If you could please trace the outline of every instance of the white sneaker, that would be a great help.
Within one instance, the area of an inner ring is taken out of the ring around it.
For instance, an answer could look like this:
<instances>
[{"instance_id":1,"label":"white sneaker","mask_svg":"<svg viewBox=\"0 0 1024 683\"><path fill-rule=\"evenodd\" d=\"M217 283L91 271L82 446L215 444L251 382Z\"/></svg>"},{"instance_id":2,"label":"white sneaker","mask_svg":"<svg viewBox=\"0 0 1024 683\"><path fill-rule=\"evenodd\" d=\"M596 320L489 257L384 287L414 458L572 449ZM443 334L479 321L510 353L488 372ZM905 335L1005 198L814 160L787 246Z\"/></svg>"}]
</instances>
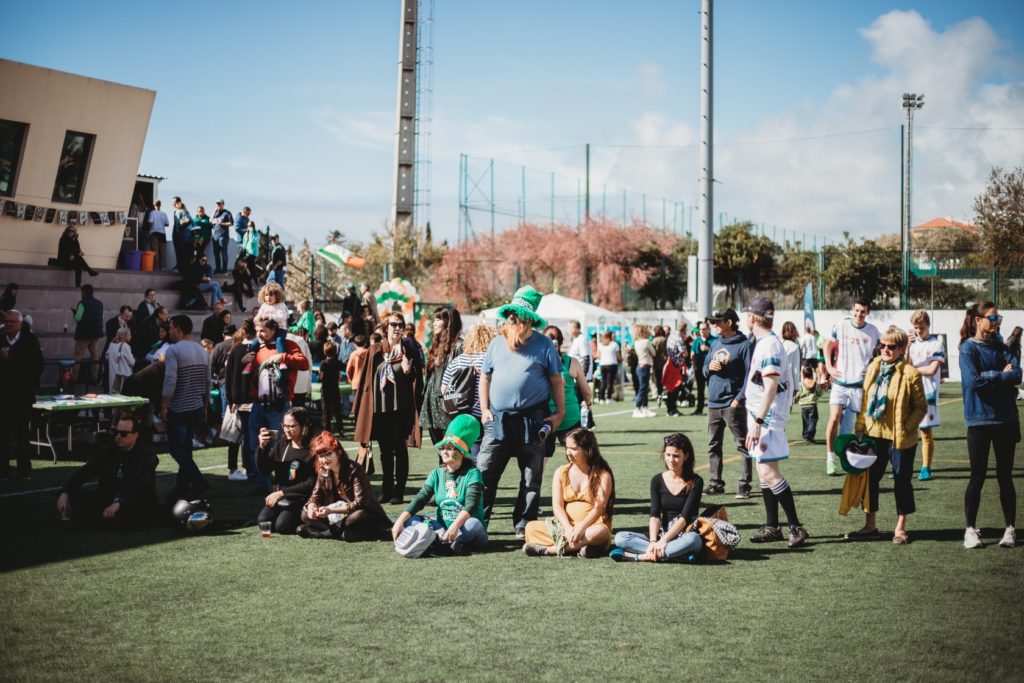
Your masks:
<instances>
[{"instance_id":1,"label":"white sneaker","mask_svg":"<svg viewBox=\"0 0 1024 683\"><path fill-rule=\"evenodd\" d=\"M243 471L239 470L235 470L228 475L227 479L231 481L247 481L247 475Z\"/></svg>"},{"instance_id":2,"label":"white sneaker","mask_svg":"<svg viewBox=\"0 0 1024 683\"><path fill-rule=\"evenodd\" d=\"M1005 529L1004 534L998 545L1004 548L1014 548L1016 544L1016 540L1015 527L1010 526Z\"/></svg>"},{"instance_id":3,"label":"white sneaker","mask_svg":"<svg viewBox=\"0 0 1024 683\"><path fill-rule=\"evenodd\" d=\"M975 549L983 547L983 544L980 538L980 533L978 529L969 527L965 529L964 544L965 549Z\"/></svg>"},{"instance_id":4,"label":"white sneaker","mask_svg":"<svg viewBox=\"0 0 1024 683\"><path fill-rule=\"evenodd\" d=\"M648 416L639 408L635 408L632 414L633 419L634 418L644 418Z\"/></svg>"},{"instance_id":5,"label":"white sneaker","mask_svg":"<svg viewBox=\"0 0 1024 683\"><path fill-rule=\"evenodd\" d=\"M656 417L656 412L653 411L646 407L642 409L645 417Z\"/></svg>"}]
</instances>

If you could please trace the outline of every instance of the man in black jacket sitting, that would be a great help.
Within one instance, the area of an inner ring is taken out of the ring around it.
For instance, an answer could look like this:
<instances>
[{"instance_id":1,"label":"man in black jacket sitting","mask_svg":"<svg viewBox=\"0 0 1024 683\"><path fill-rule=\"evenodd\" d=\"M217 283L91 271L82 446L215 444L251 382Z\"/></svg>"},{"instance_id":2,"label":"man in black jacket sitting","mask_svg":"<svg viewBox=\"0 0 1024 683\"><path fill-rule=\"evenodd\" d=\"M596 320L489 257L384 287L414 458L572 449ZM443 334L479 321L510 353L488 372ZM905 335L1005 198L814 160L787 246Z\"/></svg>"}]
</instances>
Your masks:
<instances>
[{"instance_id":1,"label":"man in black jacket sitting","mask_svg":"<svg viewBox=\"0 0 1024 683\"><path fill-rule=\"evenodd\" d=\"M74 520L86 523L99 523L118 528L137 528L147 526L157 520L158 508L155 487L155 473L158 463L155 449L139 440L139 418L126 413L115 422L114 445L104 449L73 474L59 495L56 507L63 520ZM95 479L98 485L95 492L82 489L82 484Z\"/></svg>"}]
</instances>

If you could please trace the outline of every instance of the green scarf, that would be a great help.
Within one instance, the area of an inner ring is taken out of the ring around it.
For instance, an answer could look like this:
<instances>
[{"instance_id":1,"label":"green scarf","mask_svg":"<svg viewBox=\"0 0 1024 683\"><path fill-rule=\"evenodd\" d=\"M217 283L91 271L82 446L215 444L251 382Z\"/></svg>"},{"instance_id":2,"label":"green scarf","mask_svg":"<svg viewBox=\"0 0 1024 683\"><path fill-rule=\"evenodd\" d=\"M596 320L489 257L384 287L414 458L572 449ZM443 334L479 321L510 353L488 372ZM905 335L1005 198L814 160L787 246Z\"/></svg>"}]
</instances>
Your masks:
<instances>
[{"instance_id":1,"label":"green scarf","mask_svg":"<svg viewBox=\"0 0 1024 683\"><path fill-rule=\"evenodd\" d=\"M880 366L879 373L871 390L871 397L868 410L868 414L873 420L878 421L882 419L886 411L888 386L896 368L901 361L897 361L892 363L881 361Z\"/></svg>"}]
</instances>

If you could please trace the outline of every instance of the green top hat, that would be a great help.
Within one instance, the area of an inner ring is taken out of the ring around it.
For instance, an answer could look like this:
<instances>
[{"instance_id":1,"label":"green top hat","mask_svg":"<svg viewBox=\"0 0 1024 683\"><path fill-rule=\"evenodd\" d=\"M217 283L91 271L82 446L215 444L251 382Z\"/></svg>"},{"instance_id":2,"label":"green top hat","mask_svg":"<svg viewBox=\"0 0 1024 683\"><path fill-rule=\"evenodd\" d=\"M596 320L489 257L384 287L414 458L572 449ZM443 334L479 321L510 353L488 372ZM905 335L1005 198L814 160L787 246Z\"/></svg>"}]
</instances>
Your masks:
<instances>
[{"instance_id":1,"label":"green top hat","mask_svg":"<svg viewBox=\"0 0 1024 683\"><path fill-rule=\"evenodd\" d=\"M452 444L466 457L472 459L470 448L479 439L481 432L481 424L473 415L463 414L455 417L446 430L444 438L433 445L439 450L446 444Z\"/></svg>"},{"instance_id":2,"label":"green top hat","mask_svg":"<svg viewBox=\"0 0 1024 683\"><path fill-rule=\"evenodd\" d=\"M859 474L870 468L878 458L876 441L870 437L853 434L842 434L836 438L833 444L833 451L839 459L843 470L850 474Z\"/></svg>"},{"instance_id":3,"label":"green top hat","mask_svg":"<svg viewBox=\"0 0 1024 683\"><path fill-rule=\"evenodd\" d=\"M529 285L520 288L515 294L511 302L499 308L497 314L500 319L505 320L509 314L516 314L520 319L530 322L534 328L547 326L547 322L536 313L543 295Z\"/></svg>"}]
</instances>

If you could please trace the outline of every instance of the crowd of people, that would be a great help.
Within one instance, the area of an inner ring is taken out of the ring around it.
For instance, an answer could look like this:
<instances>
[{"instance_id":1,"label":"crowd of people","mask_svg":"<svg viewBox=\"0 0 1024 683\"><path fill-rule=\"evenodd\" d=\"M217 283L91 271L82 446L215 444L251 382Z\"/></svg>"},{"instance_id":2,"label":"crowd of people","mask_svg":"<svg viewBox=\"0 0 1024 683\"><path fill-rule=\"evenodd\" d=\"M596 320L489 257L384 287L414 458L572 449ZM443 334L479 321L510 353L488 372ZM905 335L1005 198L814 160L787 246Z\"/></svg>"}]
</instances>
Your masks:
<instances>
[{"instance_id":1,"label":"crowd of people","mask_svg":"<svg viewBox=\"0 0 1024 683\"><path fill-rule=\"evenodd\" d=\"M840 512L861 507L865 523L847 539L878 538L879 483L891 467L897 515L893 543L909 543L908 517L915 512L913 477L917 443L923 444L918 480L930 479L938 417L938 386L946 355L925 311L912 313L908 330L892 325L882 332L869 322L870 304L860 299L823 340L809 325L802 336L787 322L777 335L773 302L757 296L739 313L730 308L715 311L695 327L633 329L638 388L634 416L653 414L646 394L651 383L672 414L677 412L684 373L694 377L696 412L707 410L708 480L697 475L693 437L677 432L663 437L663 470L650 479L650 524L645 532L613 529L617 482L593 428L592 403L609 401L623 353L612 335L587 340L574 320L567 339L537 313L542 295L528 285L498 310L499 327L479 322L464 329L460 312L448 304L432 312L430 345L424 350L402 312L377 309L368 285L359 296L351 286L339 321L331 324L307 302L288 312L280 285L271 280L258 291L259 307L238 325L218 301L195 342L190 317L169 315L150 289L136 309L126 305L104 325L89 284L76 311L76 347L96 348L106 328L110 388L149 397L154 413L117 420L114 444L69 480L56 506L63 517L87 516L124 523L128 510L155 516L154 459L140 432L164 431L170 453L179 466L177 481L165 504L203 496L210 487L192 454L218 434L228 443L229 480L247 481L263 501L253 517L280 533L355 541L390 538L403 556L466 554L486 547L501 477L513 458L520 472L510 523L527 556L609 556L618 561L693 560L708 551L701 497L725 493L723 444L726 427L741 454L735 498L750 498L755 470L765 521L748 539L755 543L784 542L796 549L810 538L799 517L797 498L782 470L790 452L785 429L794 406L800 407L804 439L815 442L817 399L829 393L825 473L847 472ZM965 312L959 351L971 476L965 494L965 548L981 546L976 515L991 453L994 457L1006 529L999 545L1014 546L1016 501L1011 472L1020 423L1015 401L1021 377L1019 356L999 333L1002 317L991 302L979 302ZM420 448L424 427L438 454L438 466L409 500L409 448ZM0 355L0 372L11 373L10 356L27 353L18 312L9 310ZM541 518L541 485L549 458L562 446L566 462L553 470L550 518ZM352 458L339 441L350 417L359 451ZM320 405L311 404L311 370L317 366L321 383ZM82 496L81 484L92 476L102 481L95 497ZM405 506L393 523L384 512L383 504ZM867 466L851 454L856 446L874 456ZM380 465L380 487L374 492L368 476Z\"/></svg>"}]
</instances>

